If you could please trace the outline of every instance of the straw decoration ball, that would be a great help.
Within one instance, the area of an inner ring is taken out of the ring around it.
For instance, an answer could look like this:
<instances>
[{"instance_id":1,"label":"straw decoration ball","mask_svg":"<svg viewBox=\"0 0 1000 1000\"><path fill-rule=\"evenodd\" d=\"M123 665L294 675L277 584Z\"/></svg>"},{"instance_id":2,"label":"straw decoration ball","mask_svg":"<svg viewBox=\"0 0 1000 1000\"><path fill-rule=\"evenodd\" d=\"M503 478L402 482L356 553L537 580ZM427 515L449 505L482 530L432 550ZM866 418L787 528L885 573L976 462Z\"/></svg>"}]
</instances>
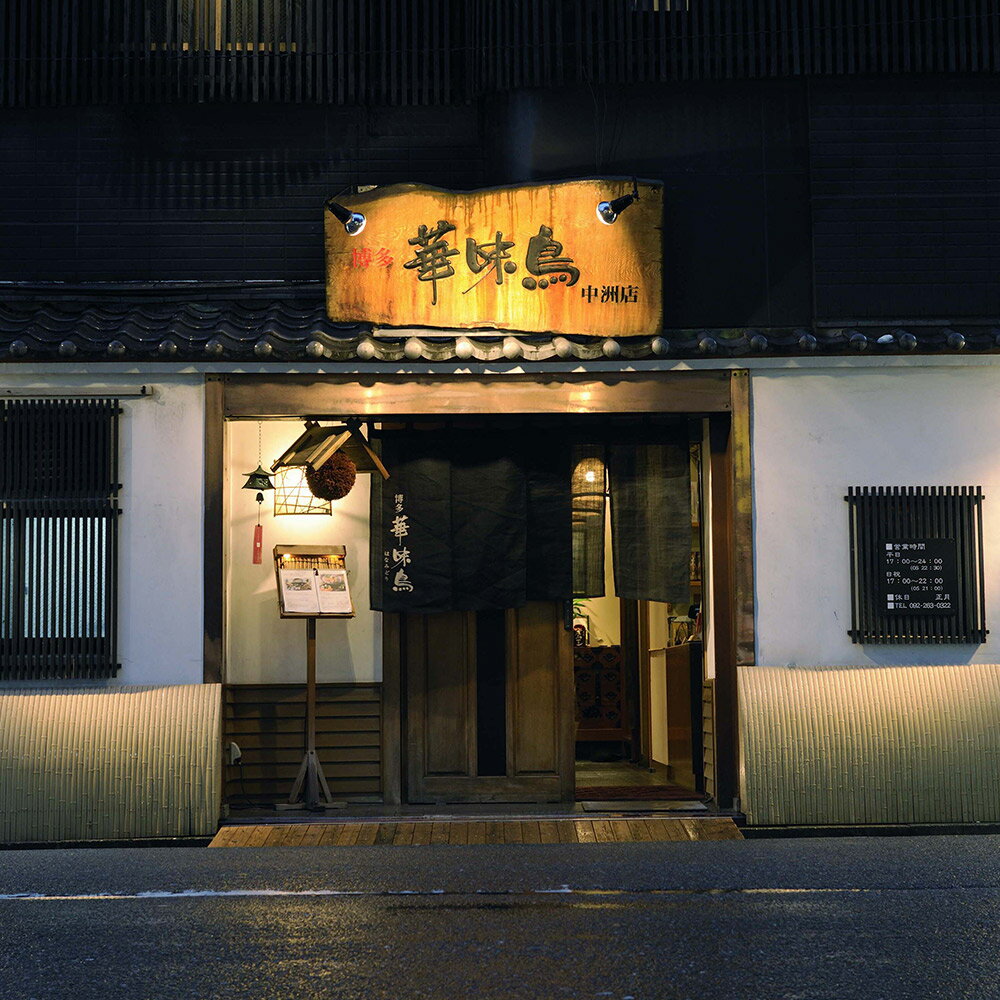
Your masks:
<instances>
[{"instance_id":1,"label":"straw decoration ball","mask_svg":"<svg viewBox=\"0 0 1000 1000\"><path fill-rule=\"evenodd\" d=\"M306 480L310 491L315 497L325 500L339 500L346 496L354 486L356 479L356 466L348 456L338 451L322 466L317 471L307 466L306 471Z\"/></svg>"}]
</instances>

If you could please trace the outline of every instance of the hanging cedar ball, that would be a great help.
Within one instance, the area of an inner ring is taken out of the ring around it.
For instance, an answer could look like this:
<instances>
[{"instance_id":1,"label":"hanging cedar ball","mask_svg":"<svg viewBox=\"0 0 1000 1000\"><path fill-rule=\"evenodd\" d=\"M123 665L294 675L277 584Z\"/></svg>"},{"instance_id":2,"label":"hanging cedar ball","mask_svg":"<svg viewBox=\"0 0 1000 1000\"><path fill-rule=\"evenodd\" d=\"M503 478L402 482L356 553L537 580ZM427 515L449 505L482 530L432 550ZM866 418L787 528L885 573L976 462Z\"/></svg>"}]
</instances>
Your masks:
<instances>
[{"instance_id":1,"label":"hanging cedar ball","mask_svg":"<svg viewBox=\"0 0 1000 1000\"><path fill-rule=\"evenodd\" d=\"M346 496L354 486L356 479L356 468L354 463L347 455L338 451L316 471L306 466L306 480L310 491L315 497L325 500L339 500Z\"/></svg>"}]
</instances>

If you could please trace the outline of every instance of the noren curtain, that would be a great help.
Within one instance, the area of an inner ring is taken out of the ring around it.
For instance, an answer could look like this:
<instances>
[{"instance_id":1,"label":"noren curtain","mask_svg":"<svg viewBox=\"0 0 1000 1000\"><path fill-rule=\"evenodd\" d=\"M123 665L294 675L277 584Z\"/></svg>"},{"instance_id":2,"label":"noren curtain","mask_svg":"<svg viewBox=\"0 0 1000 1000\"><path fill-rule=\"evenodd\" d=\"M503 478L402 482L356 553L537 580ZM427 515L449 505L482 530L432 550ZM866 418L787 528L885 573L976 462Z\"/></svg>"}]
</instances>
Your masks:
<instances>
[{"instance_id":1,"label":"noren curtain","mask_svg":"<svg viewBox=\"0 0 1000 1000\"><path fill-rule=\"evenodd\" d=\"M616 594L620 598L684 604L690 601L690 563L692 544L690 457L686 426L680 424L648 427L624 440L608 443L607 454L611 504L612 545Z\"/></svg>"},{"instance_id":2,"label":"noren curtain","mask_svg":"<svg viewBox=\"0 0 1000 1000\"><path fill-rule=\"evenodd\" d=\"M591 444L580 440L584 434L547 427L543 430L406 429L380 432L382 459L392 477L383 483L372 477L371 606L377 611L422 613L452 610L476 611L517 607L531 600L563 600L604 595L605 499L610 492L612 543L616 594L621 598L686 603L690 598L691 527L689 457L685 425L663 424L646 428L629 425L613 438Z\"/></svg>"},{"instance_id":3,"label":"noren curtain","mask_svg":"<svg viewBox=\"0 0 1000 1000\"><path fill-rule=\"evenodd\" d=\"M431 431L394 431L381 434L382 458L392 477L373 492L371 600L375 610L425 613L448 610L472 611L518 607L530 600L566 599L572 589L572 544L569 489L571 450L556 436L546 434L537 439L519 439L506 432L442 429Z\"/></svg>"}]
</instances>

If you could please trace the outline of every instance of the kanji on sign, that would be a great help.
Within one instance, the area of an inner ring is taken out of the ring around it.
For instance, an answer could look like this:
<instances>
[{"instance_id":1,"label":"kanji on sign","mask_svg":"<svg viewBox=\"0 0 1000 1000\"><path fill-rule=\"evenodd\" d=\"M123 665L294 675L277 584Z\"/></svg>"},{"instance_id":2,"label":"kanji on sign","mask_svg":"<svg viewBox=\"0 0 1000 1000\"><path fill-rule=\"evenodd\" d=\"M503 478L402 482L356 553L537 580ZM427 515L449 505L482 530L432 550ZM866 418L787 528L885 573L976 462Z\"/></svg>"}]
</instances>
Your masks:
<instances>
[{"instance_id":1,"label":"kanji on sign","mask_svg":"<svg viewBox=\"0 0 1000 1000\"><path fill-rule=\"evenodd\" d=\"M436 227L429 229L424 225L418 226L418 235L408 240L409 245L417 247L414 258L403 265L407 269L417 269L418 281L431 281L433 290L432 304L437 305L437 281L452 276L455 272L447 258L459 254L458 249L450 248L447 241L443 238L446 234L455 230L455 225L444 220L439 220Z\"/></svg>"},{"instance_id":2,"label":"kanji on sign","mask_svg":"<svg viewBox=\"0 0 1000 1000\"><path fill-rule=\"evenodd\" d=\"M466 239L466 260L469 268L475 275L485 271L480 279L493 270L497 285L502 285L504 273L513 274L518 267L510 258L509 250L516 244L512 241L504 241L502 232L497 231L495 241L479 244L472 238ZM466 292L479 283L477 280Z\"/></svg>"},{"instance_id":3,"label":"kanji on sign","mask_svg":"<svg viewBox=\"0 0 1000 1000\"><path fill-rule=\"evenodd\" d=\"M389 267L393 262L393 258L389 250L385 247L381 247L377 250L367 247L354 247L351 252L351 267L356 268L367 268L373 265L381 267Z\"/></svg>"},{"instance_id":4,"label":"kanji on sign","mask_svg":"<svg viewBox=\"0 0 1000 1000\"><path fill-rule=\"evenodd\" d=\"M521 281L525 288L532 290L537 287L545 288L558 282L565 282L569 288L579 280L579 270L574 266L572 258L562 256L563 244L551 238L554 232L550 226L540 225L538 234L530 238L525 262L527 270L535 277L526 277Z\"/></svg>"},{"instance_id":5,"label":"kanji on sign","mask_svg":"<svg viewBox=\"0 0 1000 1000\"><path fill-rule=\"evenodd\" d=\"M374 252L371 248L365 247L356 247L351 249L351 263L353 268L365 268L371 265L374 259Z\"/></svg>"}]
</instances>

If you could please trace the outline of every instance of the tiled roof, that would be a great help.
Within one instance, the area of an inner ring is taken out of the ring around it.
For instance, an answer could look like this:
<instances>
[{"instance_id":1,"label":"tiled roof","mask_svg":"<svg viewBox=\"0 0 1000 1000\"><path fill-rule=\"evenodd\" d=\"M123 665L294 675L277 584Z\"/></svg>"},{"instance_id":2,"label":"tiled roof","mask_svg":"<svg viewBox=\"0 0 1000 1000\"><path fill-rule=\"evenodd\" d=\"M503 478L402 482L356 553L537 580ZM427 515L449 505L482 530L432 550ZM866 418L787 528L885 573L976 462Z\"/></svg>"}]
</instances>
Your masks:
<instances>
[{"instance_id":1,"label":"tiled roof","mask_svg":"<svg viewBox=\"0 0 1000 1000\"><path fill-rule=\"evenodd\" d=\"M195 284L186 288L126 293L95 292L43 295L0 287L0 363L45 360L85 361L238 362L480 361L641 360L708 357L735 358L756 355L798 356L820 354L982 353L1000 350L1000 324L915 324L791 328L664 330L659 336L610 339L482 331L454 331L452 336L332 322L326 318L321 288L284 295L271 288L216 295Z\"/></svg>"}]
</instances>

